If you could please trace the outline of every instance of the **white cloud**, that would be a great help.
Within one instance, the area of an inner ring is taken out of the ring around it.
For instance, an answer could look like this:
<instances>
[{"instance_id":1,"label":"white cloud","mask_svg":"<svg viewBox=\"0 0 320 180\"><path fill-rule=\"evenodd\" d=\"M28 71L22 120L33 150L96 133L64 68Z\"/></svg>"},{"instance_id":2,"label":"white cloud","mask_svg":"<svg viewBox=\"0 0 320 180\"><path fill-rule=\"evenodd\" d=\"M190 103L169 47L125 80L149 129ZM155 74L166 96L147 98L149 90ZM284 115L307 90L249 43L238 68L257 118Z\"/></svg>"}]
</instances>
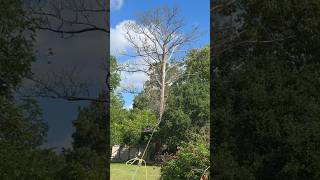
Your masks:
<instances>
[{"instance_id":1,"label":"white cloud","mask_svg":"<svg viewBox=\"0 0 320 180\"><path fill-rule=\"evenodd\" d=\"M120 85L122 89L132 90L136 90L140 91L143 87L143 85L148 79L148 75L143 72L128 72L125 71L121 72L121 80ZM142 63L141 65L142 59L138 58L133 58L128 60L121 64L129 64L129 65L127 69L129 70L140 69L145 69L145 65L144 67ZM130 68L131 65L134 65L134 67Z\"/></svg>"},{"instance_id":2,"label":"white cloud","mask_svg":"<svg viewBox=\"0 0 320 180\"><path fill-rule=\"evenodd\" d=\"M120 83L122 88L133 90L141 90L145 81L148 80L148 76L145 73L141 72L129 73L131 72L123 72L122 71L121 76L122 79Z\"/></svg>"},{"instance_id":3,"label":"white cloud","mask_svg":"<svg viewBox=\"0 0 320 180\"><path fill-rule=\"evenodd\" d=\"M133 108L133 104L132 104L125 106L125 109L129 110Z\"/></svg>"},{"instance_id":4,"label":"white cloud","mask_svg":"<svg viewBox=\"0 0 320 180\"><path fill-rule=\"evenodd\" d=\"M116 56L121 54L121 52L126 52L130 49L132 50L130 43L126 40L125 35L127 30L125 29L125 25L133 26L136 22L132 20L125 20L117 24L115 28L111 28L110 33L111 31L110 38L111 54ZM150 46L151 48L152 53L154 50L160 53L162 50L162 46L161 48L157 42L155 48L154 45L155 43L150 40L149 37L153 37L147 28L144 28L138 27L142 29L137 29L137 31L142 31L147 34L148 34L148 36L141 34L137 34L131 31L129 35L133 37L132 40L137 46L141 47L146 46ZM178 34L173 34L175 39L176 38L180 38Z\"/></svg>"},{"instance_id":5,"label":"white cloud","mask_svg":"<svg viewBox=\"0 0 320 180\"><path fill-rule=\"evenodd\" d=\"M134 23L134 21L130 20L126 20L117 24L115 28L111 28L110 33L110 46L111 54L115 56L121 55L122 52L127 52L131 49L132 50L130 45L128 41L126 39L124 35L125 31L123 26L127 23ZM122 73L121 71L121 81L120 83L121 89L132 90L141 90L143 87L144 82L148 79L148 77L145 73L141 72L127 72L123 71ZM143 69L147 68L142 64L145 64L141 58L131 58L120 64L125 65L127 65L126 66L128 70L139 69Z\"/></svg>"},{"instance_id":6,"label":"white cloud","mask_svg":"<svg viewBox=\"0 0 320 180\"><path fill-rule=\"evenodd\" d=\"M117 10L121 9L121 8L123 4L123 0L111 0L110 4L111 10Z\"/></svg>"},{"instance_id":7,"label":"white cloud","mask_svg":"<svg viewBox=\"0 0 320 180\"><path fill-rule=\"evenodd\" d=\"M121 53L127 53L133 50L130 45L130 43L126 40L125 35L125 30L124 28L127 23L136 23L131 20L125 20L117 24L115 28L111 28L110 33L111 31L110 38L110 46L111 54L115 56L121 55ZM121 89L139 91L143 88L144 81L148 80L148 76L143 72L127 72L123 71L121 74L121 79L122 79L120 83ZM151 59L146 61L149 61L147 62L140 58L131 58L121 64L128 70L142 70L140 69L147 70L148 68L148 64L155 60ZM151 47L153 44L148 38L138 34L131 34L137 42L134 42L140 46L144 46L141 43L145 43L150 44ZM161 48L157 46L157 50L160 52ZM143 42L141 40L146 40Z\"/></svg>"},{"instance_id":8,"label":"white cloud","mask_svg":"<svg viewBox=\"0 0 320 180\"><path fill-rule=\"evenodd\" d=\"M129 22L133 22L130 20L125 20L116 25L116 27L110 29L110 46L111 54L115 56L119 55L121 52L125 51L130 48L129 42L126 39L124 35L125 31L124 30L124 25Z\"/></svg>"}]
</instances>

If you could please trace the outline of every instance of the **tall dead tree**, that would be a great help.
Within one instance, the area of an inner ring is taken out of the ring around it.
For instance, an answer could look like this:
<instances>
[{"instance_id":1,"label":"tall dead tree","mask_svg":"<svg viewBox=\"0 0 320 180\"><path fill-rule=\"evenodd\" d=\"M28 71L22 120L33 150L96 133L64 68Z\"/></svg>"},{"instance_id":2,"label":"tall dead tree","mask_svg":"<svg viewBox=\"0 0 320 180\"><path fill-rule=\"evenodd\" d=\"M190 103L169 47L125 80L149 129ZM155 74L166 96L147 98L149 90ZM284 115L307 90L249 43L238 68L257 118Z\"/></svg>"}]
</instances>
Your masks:
<instances>
[{"instance_id":1,"label":"tall dead tree","mask_svg":"<svg viewBox=\"0 0 320 180\"><path fill-rule=\"evenodd\" d=\"M156 80L158 84L160 93L159 102L159 122L161 121L165 108L165 100L166 86L177 78L172 76L168 79L167 73L171 70L170 63L180 61L174 57L177 53L182 51L182 47L195 40L198 35L198 30L195 26L188 34L184 32L185 23L183 19L179 17L179 12L177 7L172 8L165 6L163 6L141 13L137 15L136 21L127 22L124 27L125 33L125 37L133 49L135 54L133 56L141 59L141 64L135 67L130 67L126 71L133 72L141 71L148 74L150 69L154 69L156 73Z\"/></svg>"}]
</instances>

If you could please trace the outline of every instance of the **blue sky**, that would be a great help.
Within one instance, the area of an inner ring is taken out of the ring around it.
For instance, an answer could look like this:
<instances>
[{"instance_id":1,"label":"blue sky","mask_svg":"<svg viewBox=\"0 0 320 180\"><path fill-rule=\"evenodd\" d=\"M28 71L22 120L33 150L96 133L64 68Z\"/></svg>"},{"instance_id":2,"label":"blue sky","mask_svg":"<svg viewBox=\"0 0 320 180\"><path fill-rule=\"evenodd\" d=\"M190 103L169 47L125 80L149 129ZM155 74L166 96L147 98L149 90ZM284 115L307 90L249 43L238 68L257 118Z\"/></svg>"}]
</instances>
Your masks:
<instances>
[{"instance_id":1,"label":"blue sky","mask_svg":"<svg viewBox=\"0 0 320 180\"><path fill-rule=\"evenodd\" d=\"M130 49L128 45L122 36L120 29L121 23L130 20L135 20L135 13L148 10L158 6L166 5L169 6L176 6L180 8L180 16L184 18L186 25L186 31L194 25L197 25L202 33L204 33L198 40L194 42L190 48L197 48L202 47L210 43L210 13L209 9L210 5L210 0L193 1L181 0L111 0L111 12L110 16L111 34L110 44L111 48L111 54L116 56L119 62L124 62L129 60L129 58L122 56L117 53L117 49L118 50ZM141 87L146 77L146 76L140 73L141 74L134 74L126 75L125 78L123 76L122 86L129 82L134 83L137 87ZM128 108L132 106L132 101L135 95L127 93L122 93L125 101L125 107Z\"/></svg>"}]
</instances>

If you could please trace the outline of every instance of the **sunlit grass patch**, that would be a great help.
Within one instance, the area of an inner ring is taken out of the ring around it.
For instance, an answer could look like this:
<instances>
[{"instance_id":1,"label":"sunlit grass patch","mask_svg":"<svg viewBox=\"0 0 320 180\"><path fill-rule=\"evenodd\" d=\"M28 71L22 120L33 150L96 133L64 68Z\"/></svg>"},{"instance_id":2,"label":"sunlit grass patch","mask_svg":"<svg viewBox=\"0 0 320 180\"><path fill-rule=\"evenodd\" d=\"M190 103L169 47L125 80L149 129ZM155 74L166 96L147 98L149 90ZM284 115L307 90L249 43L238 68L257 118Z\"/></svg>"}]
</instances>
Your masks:
<instances>
[{"instance_id":1,"label":"sunlit grass patch","mask_svg":"<svg viewBox=\"0 0 320 180\"><path fill-rule=\"evenodd\" d=\"M111 163L110 168L111 180L131 180L137 168L138 168L137 173L135 177L136 180L144 180L146 179L145 174L146 176L146 168L147 170L147 174L148 180L158 180L160 177L160 167L154 166L149 166L145 167L143 166L139 167L136 165L128 165L121 163Z\"/></svg>"}]
</instances>

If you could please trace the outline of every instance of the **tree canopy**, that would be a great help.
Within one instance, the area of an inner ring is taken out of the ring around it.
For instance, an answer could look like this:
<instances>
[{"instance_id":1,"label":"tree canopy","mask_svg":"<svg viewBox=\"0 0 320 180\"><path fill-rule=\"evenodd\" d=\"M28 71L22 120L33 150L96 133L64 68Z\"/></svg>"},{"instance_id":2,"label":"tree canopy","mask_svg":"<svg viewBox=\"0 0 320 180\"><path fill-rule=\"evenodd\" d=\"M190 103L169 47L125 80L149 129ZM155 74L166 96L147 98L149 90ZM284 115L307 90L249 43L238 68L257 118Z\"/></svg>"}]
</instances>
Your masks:
<instances>
[{"instance_id":1,"label":"tree canopy","mask_svg":"<svg viewBox=\"0 0 320 180\"><path fill-rule=\"evenodd\" d=\"M219 179L319 179L319 152L317 148L319 144L319 94L317 90L319 86L319 50L319 13L320 6L319 1L294 1L290 0L280 1L266 1L242 0L218 12L221 19L227 19L233 17L234 21L220 22L220 24L228 24L234 31L230 31L224 35L232 37L229 42L216 47L213 54L214 62L211 67L214 75L212 79L213 89L213 132L212 147L214 168L213 177ZM217 23L216 40L224 36L218 31L225 27Z\"/></svg>"},{"instance_id":2,"label":"tree canopy","mask_svg":"<svg viewBox=\"0 0 320 180\"><path fill-rule=\"evenodd\" d=\"M43 120L41 110L36 100L30 99L18 99L14 96L20 86L22 81L31 74L31 63L35 60L33 52L34 28L35 19L27 18L29 14L25 10L23 6L23 2L19 0L8 0L0 6L0 75L0 179L21 179L21 177L28 179L57 179L60 171L64 164L63 159L50 150L39 148L45 142L47 130L47 125Z\"/></svg>"}]
</instances>

